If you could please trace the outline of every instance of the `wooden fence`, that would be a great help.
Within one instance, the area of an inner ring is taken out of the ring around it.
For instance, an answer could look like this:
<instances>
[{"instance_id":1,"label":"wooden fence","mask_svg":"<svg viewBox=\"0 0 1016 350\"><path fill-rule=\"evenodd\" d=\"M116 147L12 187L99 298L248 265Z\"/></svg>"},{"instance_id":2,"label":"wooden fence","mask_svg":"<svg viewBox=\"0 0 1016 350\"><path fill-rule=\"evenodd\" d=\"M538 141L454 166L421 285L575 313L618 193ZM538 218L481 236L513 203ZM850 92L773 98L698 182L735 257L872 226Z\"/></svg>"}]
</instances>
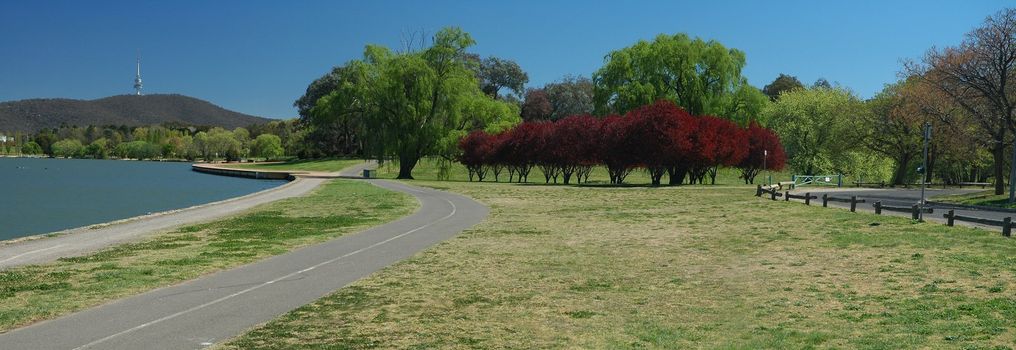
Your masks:
<instances>
[{"instance_id":1,"label":"wooden fence","mask_svg":"<svg viewBox=\"0 0 1016 350\"><path fill-rule=\"evenodd\" d=\"M919 204L915 204L910 207L901 207L885 205L882 204L880 200L873 203L876 214L881 215L883 210L888 211L903 212L905 213L910 212L913 220L919 220L921 216L920 214L922 210ZM933 208L923 208L924 213L933 213Z\"/></svg>"},{"instance_id":2,"label":"wooden fence","mask_svg":"<svg viewBox=\"0 0 1016 350\"><path fill-rule=\"evenodd\" d=\"M962 221L991 226L997 226L1002 228L1002 235L1006 237L1011 237L1012 228L1016 225L1011 217L1007 217L1002 220L998 220L956 215L953 209L942 215L947 221L947 226L954 226L954 221ZM886 205L879 201L875 201L872 205L876 214L881 215L883 211L892 211L897 212L910 213L913 220L920 220L922 212L928 214L934 214L934 208L922 208L918 203L908 207ZM758 184L756 191L755 197L761 197L764 195L775 201L778 197L782 197L786 201L793 199L798 199L803 200L806 205L810 205L812 200L820 198L808 192L803 195L797 195L789 193L789 191L783 193L779 192L777 187L771 187L765 188ZM858 199L855 195L848 198L831 196L827 194L823 194L821 198L823 207L827 207L829 202L835 202L850 203L850 212L855 212L858 203L865 203L865 199Z\"/></svg>"},{"instance_id":3,"label":"wooden fence","mask_svg":"<svg viewBox=\"0 0 1016 350\"><path fill-rule=\"evenodd\" d=\"M947 226L954 226L954 221L962 221L991 226L998 226L1002 228L1002 235L1006 237L1011 237L1011 233L1013 225L1012 217L1006 217L1002 220L998 220L963 216L955 214L954 210L950 210L942 216L947 220Z\"/></svg>"}]
</instances>

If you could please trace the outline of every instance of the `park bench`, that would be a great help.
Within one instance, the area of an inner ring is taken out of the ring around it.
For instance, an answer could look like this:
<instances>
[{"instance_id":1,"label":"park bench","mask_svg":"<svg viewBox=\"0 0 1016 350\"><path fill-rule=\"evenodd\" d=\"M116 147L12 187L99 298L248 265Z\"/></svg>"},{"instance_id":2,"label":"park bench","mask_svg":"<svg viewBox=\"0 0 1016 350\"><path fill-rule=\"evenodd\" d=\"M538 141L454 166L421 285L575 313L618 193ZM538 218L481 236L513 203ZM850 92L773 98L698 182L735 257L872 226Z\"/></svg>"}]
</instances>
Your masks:
<instances>
[{"instance_id":1,"label":"park bench","mask_svg":"<svg viewBox=\"0 0 1016 350\"><path fill-rule=\"evenodd\" d=\"M794 189L795 187L795 182L793 181L782 181L777 183L776 187L781 190L785 188L789 190L790 189Z\"/></svg>"},{"instance_id":2,"label":"park bench","mask_svg":"<svg viewBox=\"0 0 1016 350\"><path fill-rule=\"evenodd\" d=\"M879 188L883 188L887 185L884 181L876 182L861 182L855 181L854 183L856 187L872 187L876 186Z\"/></svg>"},{"instance_id":3,"label":"park bench","mask_svg":"<svg viewBox=\"0 0 1016 350\"><path fill-rule=\"evenodd\" d=\"M959 182L958 185L961 186L979 186L983 189L993 184L986 182Z\"/></svg>"}]
</instances>

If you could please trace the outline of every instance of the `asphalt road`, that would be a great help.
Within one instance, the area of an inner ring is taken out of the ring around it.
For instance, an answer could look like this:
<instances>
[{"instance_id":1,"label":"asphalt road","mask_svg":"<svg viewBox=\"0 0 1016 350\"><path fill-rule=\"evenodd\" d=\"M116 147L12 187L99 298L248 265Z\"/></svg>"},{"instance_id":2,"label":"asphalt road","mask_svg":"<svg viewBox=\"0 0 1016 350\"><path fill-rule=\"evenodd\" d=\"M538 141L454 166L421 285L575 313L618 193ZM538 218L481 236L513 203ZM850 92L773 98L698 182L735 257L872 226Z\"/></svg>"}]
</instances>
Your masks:
<instances>
[{"instance_id":1,"label":"asphalt road","mask_svg":"<svg viewBox=\"0 0 1016 350\"><path fill-rule=\"evenodd\" d=\"M857 211L874 212L873 202L880 201L886 205L909 207L920 201L921 196L920 189L875 189L853 188L818 188L814 187L808 188L803 187L790 191L796 195L803 195L808 192L820 198L810 201L812 205L821 205L821 194L842 198L847 198L855 196L866 201L857 205ZM954 210L956 215L1001 220L1006 217L1012 217L1016 220L1016 213L1002 212L962 208L947 206L929 205L934 209L934 213L924 213L924 220L945 223L946 219L942 216L950 209ZM983 191L979 189L927 189L926 193L927 199L935 196L960 194ZM1001 228L965 222L956 221L957 225L980 227L1001 232ZM834 202L830 201L829 206L841 208L849 208L849 203ZM910 217L910 213L883 211L883 215L892 215Z\"/></svg>"},{"instance_id":2,"label":"asphalt road","mask_svg":"<svg viewBox=\"0 0 1016 350\"><path fill-rule=\"evenodd\" d=\"M0 349L200 349L242 333L250 328L317 299L348 284L452 236L484 219L489 211L485 206L463 196L381 180L365 180L381 187L410 194L421 202L419 210L411 216L358 233L194 280L127 298L60 318L22 328L0 335Z\"/></svg>"}]
</instances>

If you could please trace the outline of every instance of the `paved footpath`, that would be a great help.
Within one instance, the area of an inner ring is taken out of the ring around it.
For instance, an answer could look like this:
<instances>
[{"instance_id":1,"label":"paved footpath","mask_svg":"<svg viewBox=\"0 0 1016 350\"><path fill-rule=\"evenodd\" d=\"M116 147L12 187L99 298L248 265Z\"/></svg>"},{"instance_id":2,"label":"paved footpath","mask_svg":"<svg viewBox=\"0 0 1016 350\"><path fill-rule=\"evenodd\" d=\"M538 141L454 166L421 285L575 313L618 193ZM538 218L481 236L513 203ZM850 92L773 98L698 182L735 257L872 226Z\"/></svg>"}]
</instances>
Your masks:
<instances>
[{"instance_id":1,"label":"paved footpath","mask_svg":"<svg viewBox=\"0 0 1016 350\"><path fill-rule=\"evenodd\" d=\"M177 285L148 292L63 317L0 334L0 349L200 349L240 334L254 326L271 320L284 313L311 302L348 284L453 236L483 220L488 212L487 207L468 198L450 193L410 186L397 182L381 180L364 180L384 188L412 195L422 203L417 212L400 220L237 268L216 273Z\"/></svg>"}]
</instances>

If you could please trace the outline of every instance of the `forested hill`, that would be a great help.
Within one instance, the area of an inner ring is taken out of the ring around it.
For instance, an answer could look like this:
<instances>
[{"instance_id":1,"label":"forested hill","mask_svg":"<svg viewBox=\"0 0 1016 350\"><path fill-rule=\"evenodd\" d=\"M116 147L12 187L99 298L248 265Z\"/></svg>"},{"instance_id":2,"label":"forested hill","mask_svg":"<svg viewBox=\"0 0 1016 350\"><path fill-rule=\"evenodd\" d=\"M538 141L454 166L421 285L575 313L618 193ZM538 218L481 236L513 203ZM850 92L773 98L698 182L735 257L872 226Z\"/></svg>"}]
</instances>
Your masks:
<instances>
[{"instance_id":1,"label":"forested hill","mask_svg":"<svg viewBox=\"0 0 1016 350\"><path fill-rule=\"evenodd\" d=\"M51 99L33 99L5 102L0 102L0 130L34 132L44 128L54 128L65 124L78 126L99 125L117 125L138 126L155 125L171 122L199 126L217 126L232 128L267 122L269 119L244 114L228 110L203 100L176 94L138 95L122 95L93 100Z\"/></svg>"}]
</instances>

